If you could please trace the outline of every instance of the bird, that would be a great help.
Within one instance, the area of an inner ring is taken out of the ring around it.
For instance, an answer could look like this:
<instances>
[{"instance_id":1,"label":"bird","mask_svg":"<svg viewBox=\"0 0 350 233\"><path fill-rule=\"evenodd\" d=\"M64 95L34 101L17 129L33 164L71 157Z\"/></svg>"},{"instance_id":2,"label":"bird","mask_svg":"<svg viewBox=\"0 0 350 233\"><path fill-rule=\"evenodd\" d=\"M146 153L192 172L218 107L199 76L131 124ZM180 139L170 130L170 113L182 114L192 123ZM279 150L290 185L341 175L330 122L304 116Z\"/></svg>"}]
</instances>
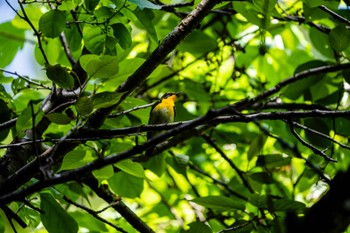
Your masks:
<instances>
[{"instance_id":1,"label":"bird","mask_svg":"<svg viewBox=\"0 0 350 233\"><path fill-rule=\"evenodd\" d=\"M176 114L175 102L177 97L179 96L180 92L166 92L152 107L150 113L149 121L148 123L149 125L170 123L174 122ZM162 132L160 131L151 131L147 133L147 140L149 140L158 134ZM154 146L146 151L146 156L150 156L153 154Z\"/></svg>"}]
</instances>

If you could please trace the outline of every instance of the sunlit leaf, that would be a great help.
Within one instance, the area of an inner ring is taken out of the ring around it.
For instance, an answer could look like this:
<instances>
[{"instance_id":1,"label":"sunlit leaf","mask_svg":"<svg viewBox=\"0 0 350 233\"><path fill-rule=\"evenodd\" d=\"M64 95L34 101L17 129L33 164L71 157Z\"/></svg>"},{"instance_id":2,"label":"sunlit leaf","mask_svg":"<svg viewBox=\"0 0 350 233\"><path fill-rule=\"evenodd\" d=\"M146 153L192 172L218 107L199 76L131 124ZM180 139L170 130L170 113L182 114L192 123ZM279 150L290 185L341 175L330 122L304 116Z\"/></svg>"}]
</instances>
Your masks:
<instances>
[{"instance_id":1,"label":"sunlit leaf","mask_svg":"<svg viewBox=\"0 0 350 233\"><path fill-rule=\"evenodd\" d=\"M86 151L80 150L74 150L70 152L69 152L64 156L63 161L61 166L60 171L64 170L68 170L77 168L85 164L83 160L86 155Z\"/></svg>"},{"instance_id":2,"label":"sunlit leaf","mask_svg":"<svg viewBox=\"0 0 350 233\"><path fill-rule=\"evenodd\" d=\"M111 78L117 74L119 69L119 64L118 60L116 56L102 55L104 56L90 55L85 55L80 58L80 62L83 68L89 75L91 77L98 79L106 80Z\"/></svg>"},{"instance_id":3,"label":"sunlit leaf","mask_svg":"<svg viewBox=\"0 0 350 233\"><path fill-rule=\"evenodd\" d=\"M125 172L131 175L141 178L145 178L144 170L141 164L136 162L131 161L133 160L126 159L128 160L123 160L115 164L116 167Z\"/></svg>"},{"instance_id":4,"label":"sunlit leaf","mask_svg":"<svg viewBox=\"0 0 350 233\"><path fill-rule=\"evenodd\" d=\"M50 38L54 38L59 36L61 32L65 29L66 25L66 19L65 12L55 9L49 11L43 15L42 16L39 21L39 28L43 33L46 36Z\"/></svg>"},{"instance_id":5,"label":"sunlit leaf","mask_svg":"<svg viewBox=\"0 0 350 233\"><path fill-rule=\"evenodd\" d=\"M109 184L113 191L119 195L123 197L135 198L140 196L141 193L143 189L143 185L144 179L129 174L125 172L121 171L122 172L115 173L108 181Z\"/></svg>"},{"instance_id":6,"label":"sunlit leaf","mask_svg":"<svg viewBox=\"0 0 350 233\"><path fill-rule=\"evenodd\" d=\"M111 165L107 165L109 166L106 166L100 169L94 170L92 173L96 179L98 179L100 181L106 180L113 176L114 172L113 166Z\"/></svg>"}]
</instances>

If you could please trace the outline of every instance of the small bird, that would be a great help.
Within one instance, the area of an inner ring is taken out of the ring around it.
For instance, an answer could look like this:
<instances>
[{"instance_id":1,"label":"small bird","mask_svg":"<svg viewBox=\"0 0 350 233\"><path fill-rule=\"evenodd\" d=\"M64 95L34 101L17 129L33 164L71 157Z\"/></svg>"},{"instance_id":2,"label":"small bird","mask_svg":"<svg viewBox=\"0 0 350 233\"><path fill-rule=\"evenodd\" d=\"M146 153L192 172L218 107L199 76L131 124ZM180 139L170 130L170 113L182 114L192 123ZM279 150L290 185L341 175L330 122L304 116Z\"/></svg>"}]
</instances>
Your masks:
<instances>
[{"instance_id":1,"label":"small bird","mask_svg":"<svg viewBox=\"0 0 350 233\"><path fill-rule=\"evenodd\" d=\"M176 99L180 92L168 92L163 95L153 106L150 112L150 115L148 124L152 125L153 124L162 124L175 122L174 121L176 113L175 104ZM153 137L162 132L160 131L152 131L147 133L147 140L149 140ZM146 156L151 156L153 152L154 148L154 147L146 151Z\"/></svg>"}]
</instances>

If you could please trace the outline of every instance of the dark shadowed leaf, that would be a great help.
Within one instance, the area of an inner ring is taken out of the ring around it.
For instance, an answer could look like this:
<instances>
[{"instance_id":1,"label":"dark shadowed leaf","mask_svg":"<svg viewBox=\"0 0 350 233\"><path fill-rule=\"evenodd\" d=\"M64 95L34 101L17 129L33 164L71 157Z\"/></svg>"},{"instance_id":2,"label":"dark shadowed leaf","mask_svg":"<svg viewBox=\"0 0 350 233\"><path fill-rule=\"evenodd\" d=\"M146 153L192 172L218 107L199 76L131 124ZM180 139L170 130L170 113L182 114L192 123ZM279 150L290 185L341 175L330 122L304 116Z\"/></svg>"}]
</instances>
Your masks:
<instances>
[{"instance_id":1,"label":"dark shadowed leaf","mask_svg":"<svg viewBox=\"0 0 350 233\"><path fill-rule=\"evenodd\" d=\"M40 196L41 201L40 208L44 212L40 214L42 222L46 229L51 233L59 233L63 232L68 233L74 233L78 232L78 225L76 221L65 211L50 194L46 193L41 193Z\"/></svg>"},{"instance_id":2,"label":"dark shadowed leaf","mask_svg":"<svg viewBox=\"0 0 350 233\"><path fill-rule=\"evenodd\" d=\"M69 118L66 114L58 113L51 113L46 115L45 115L50 121L57 124L66 125L70 123L71 122L71 118Z\"/></svg>"},{"instance_id":3,"label":"dark shadowed leaf","mask_svg":"<svg viewBox=\"0 0 350 233\"><path fill-rule=\"evenodd\" d=\"M247 154L248 156L248 160L250 160L254 157L258 155L263 148L267 139L267 137L265 135L261 134L256 138L254 139L250 146Z\"/></svg>"},{"instance_id":4,"label":"dark shadowed leaf","mask_svg":"<svg viewBox=\"0 0 350 233\"><path fill-rule=\"evenodd\" d=\"M68 72L69 70L65 67L63 67L59 64L58 64L51 66L52 65L47 65L46 68L46 74L49 79L59 86L66 89L72 89L74 86L74 79L72 75Z\"/></svg>"},{"instance_id":5,"label":"dark shadowed leaf","mask_svg":"<svg viewBox=\"0 0 350 233\"><path fill-rule=\"evenodd\" d=\"M126 27L122 24L120 23L116 23L118 24L111 25L113 29L113 33L115 37L116 39L117 37L118 42L123 49L126 49L130 47L132 43L132 39L130 33Z\"/></svg>"},{"instance_id":6,"label":"dark shadowed leaf","mask_svg":"<svg viewBox=\"0 0 350 233\"><path fill-rule=\"evenodd\" d=\"M306 118L304 122L306 127L317 131L324 134L324 135L329 136L330 130L328 125L324 119L318 118ZM305 130L305 135L308 140L314 145L324 148L330 147L331 143L328 139L327 139L314 133L307 130Z\"/></svg>"},{"instance_id":7,"label":"dark shadowed leaf","mask_svg":"<svg viewBox=\"0 0 350 233\"><path fill-rule=\"evenodd\" d=\"M329 41L332 48L338 52L339 52L343 51L349 47L350 43L349 36L350 38L350 31L344 26L338 26L331 30L331 31L329 35Z\"/></svg>"}]
</instances>

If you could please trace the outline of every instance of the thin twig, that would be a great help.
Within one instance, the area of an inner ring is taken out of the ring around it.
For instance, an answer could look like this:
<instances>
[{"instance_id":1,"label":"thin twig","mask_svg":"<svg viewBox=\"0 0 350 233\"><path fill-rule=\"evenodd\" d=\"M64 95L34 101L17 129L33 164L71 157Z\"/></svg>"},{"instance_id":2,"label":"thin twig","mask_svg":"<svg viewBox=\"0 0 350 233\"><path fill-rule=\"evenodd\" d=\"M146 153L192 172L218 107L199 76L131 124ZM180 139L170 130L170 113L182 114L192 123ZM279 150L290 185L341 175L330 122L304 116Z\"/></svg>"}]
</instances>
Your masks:
<instances>
[{"instance_id":1,"label":"thin twig","mask_svg":"<svg viewBox=\"0 0 350 233\"><path fill-rule=\"evenodd\" d=\"M319 8L325 12L326 12L332 16L337 20L348 25L350 25L350 21L347 19L336 13L325 6L323 5L319 6Z\"/></svg>"},{"instance_id":2,"label":"thin twig","mask_svg":"<svg viewBox=\"0 0 350 233\"><path fill-rule=\"evenodd\" d=\"M154 103L144 104L146 105L137 106L133 108L126 110L116 113L111 114L107 117L110 118L115 118L128 113L138 110L146 108L153 106L156 102L152 102Z\"/></svg>"},{"instance_id":3,"label":"thin twig","mask_svg":"<svg viewBox=\"0 0 350 233\"><path fill-rule=\"evenodd\" d=\"M208 135L203 134L202 136L208 144L212 147L220 154L223 159L229 163L229 164L236 172L238 174L244 185L249 191L253 193L254 192L251 186L245 176L244 172L239 169L227 156L215 143Z\"/></svg>"},{"instance_id":4,"label":"thin twig","mask_svg":"<svg viewBox=\"0 0 350 233\"><path fill-rule=\"evenodd\" d=\"M17 118L13 118L15 119L12 119L8 121L1 123L0 124L0 131L4 130L5 129L9 128L15 125L17 120Z\"/></svg>"},{"instance_id":5,"label":"thin twig","mask_svg":"<svg viewBox=\"0 0 350 233\"><path fill-rule=\"evenodd\" d=\"M117 226L112 223L101 217L93 210L75 202L65 196L62 198L67 202L81 209L82 209L98 220L112 227L116 230L120 232L127 233L127 231L126 231L120 227Z\"/></svg>"},{"instance_id":6,"label":"thin twig","mask_svg":"<svg viewBox=\"0 0 350 233\"><path fill-rule=\"evenodd\" d=\"M18 4L19 4L23 14L23 17L20 17L24 20L29 24L34 33L37 38L38 43L38 47L41 52L42 55L44 59L46 64L48 65L50 64L45 52L43 48L40 36L40 34L35 27L27 15L25 10L20 0L18 0Z\"/></svg>"},{"instance_id":7,"label":"thin twig","mask_svg":"<svg viewBox=\"0 0 350 233\"><path fill-rule=\"evenodd\" d=\"M350 146L344 144L334 139L328 135L325 134L311 128L307 127L306 126L296 122L292 121L292 124L298 127L310 132L327 139L327 140L331 141L336 144L337 144L341 147L348 149L350 149Z\"/></svg>"},{"instance_id":8,"label":"thin twig","mask_svg":"<svg viewBox=\"0 0 350 233\"><path fill-rule=\"evenodd\" d=\"M235 191L228 185L222 181L217 179L216 179L209 174L204 171L200 168L194 164L193 163L189 163L189 167L195 171L210 179L215 183L220 185L226 189L224 190L226 190L233 195L243 200L247 201L248 199L248 198L239 193Z\"/></svg>"},{"instance_id":9,"label":"thin twig","mask_svg":"<svg viewBox=\"0 0 350 233\"><path fill-rule=\"evenodd\" d=\"M49 87L42 84L34 81L26 77L21 75L16 72L12 72L4 69L2 68L0 68L0 72L3 72L9 74L14 75L28 83L34 85L42 87L42 88L50 90L50 88Z\"/></svg>"},{"instance_id":10,"label":"thin twig","mask_svg":"<svg viewBox=\"0 0 350 233\"><path fill-rule=\"evenodd\" d=\"M305 146L312 150L314 153L319 155L326 159L327 161L336 162L337 162L336 160L330 157L322 151L317 148L313 145L307 142L295 131L293 123L290 120L289 124L291 133Z\"/></svg>"}]
</instances>

